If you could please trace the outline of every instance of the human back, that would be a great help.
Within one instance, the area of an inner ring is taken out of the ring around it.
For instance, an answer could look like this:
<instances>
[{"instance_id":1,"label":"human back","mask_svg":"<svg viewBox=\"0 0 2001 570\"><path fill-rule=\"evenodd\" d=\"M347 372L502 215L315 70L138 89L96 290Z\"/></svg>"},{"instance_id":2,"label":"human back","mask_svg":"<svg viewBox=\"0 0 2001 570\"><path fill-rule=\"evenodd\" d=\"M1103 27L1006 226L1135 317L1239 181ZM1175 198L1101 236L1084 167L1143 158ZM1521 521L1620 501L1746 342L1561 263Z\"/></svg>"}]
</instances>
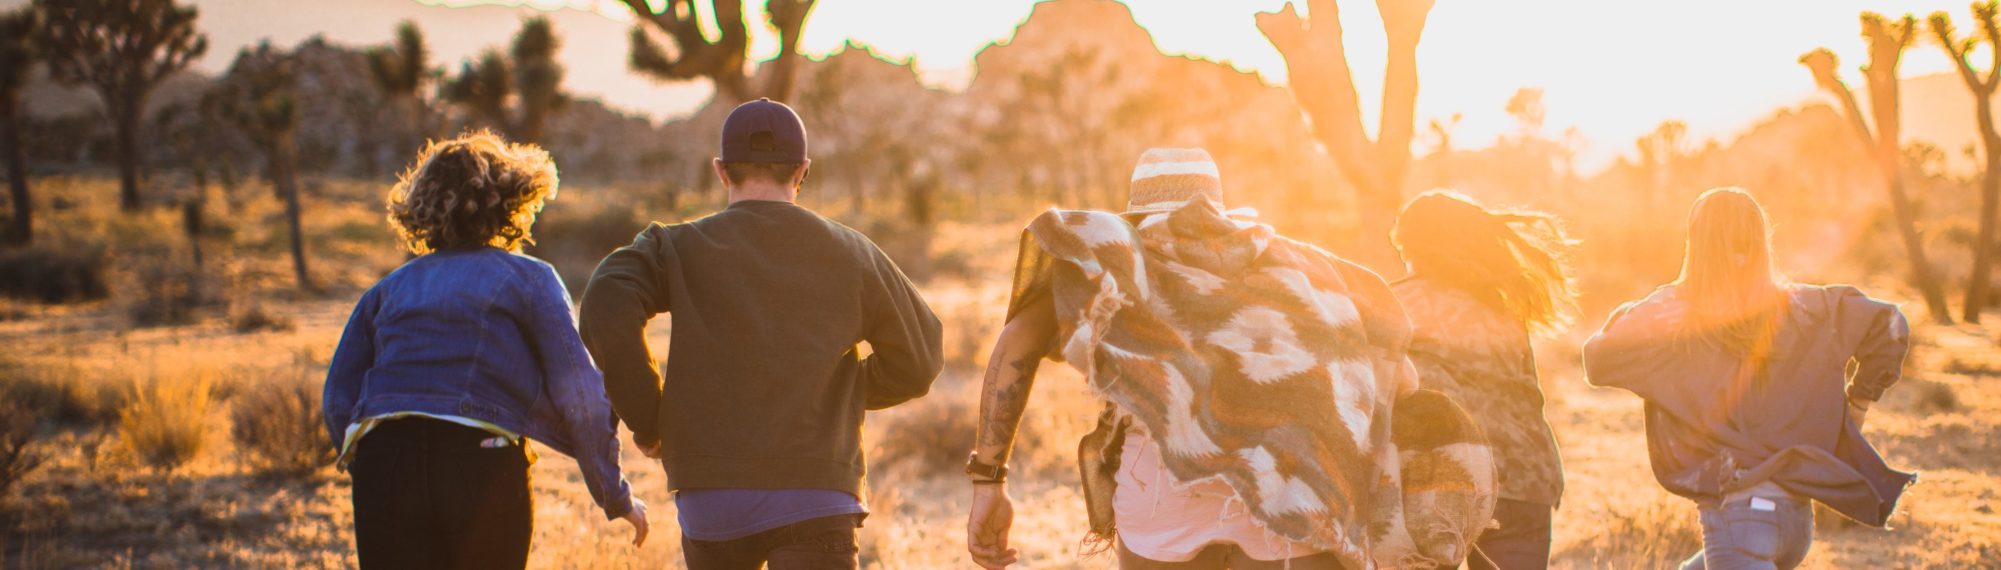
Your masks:
<instances>
[{"instance_id":1,"label":"human back","mask_svg":"<svg viewBox=\"0 0 2001 570\"><path fill-rule=\"evenodd\" d=\"M860 364L857 345L867 337L871 309L888 303L880 271L898 271L871 241L854 230L793 204L768 201L742 201L717 214L691 223L653 228L675 253L678 276L669 276L673 324L663 406L682 398L714 405L663 416L663 457L728 450L755 450L759 454L820 458L858 467L859 454L834 455L836 450L808 439L770 440L751 427L779 418L796 417L824 408L857 415L867 407L867 389L856 381ZM699 445L682 436L700 436Z\"/></svg>"}]
</instances>

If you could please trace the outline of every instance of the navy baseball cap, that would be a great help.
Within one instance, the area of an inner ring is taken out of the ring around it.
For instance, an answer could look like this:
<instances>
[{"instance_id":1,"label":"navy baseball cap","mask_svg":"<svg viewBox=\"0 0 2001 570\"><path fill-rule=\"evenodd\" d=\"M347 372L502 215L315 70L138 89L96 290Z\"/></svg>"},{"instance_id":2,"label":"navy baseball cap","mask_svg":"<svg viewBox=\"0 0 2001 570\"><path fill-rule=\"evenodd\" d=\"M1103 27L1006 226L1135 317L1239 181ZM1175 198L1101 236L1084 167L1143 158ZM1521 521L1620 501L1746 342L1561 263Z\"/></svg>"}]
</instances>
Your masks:
<instances>
[{"instance_id":1,"label":"navy baseball cap","mask_svg":"<svg viewBox=\"0 0 2001 570\"><path fill-rule=\"evenodd\" d=\"M721 138L721 160L725 162L782 163L797 164L807 159L807 135L802 120L789 106L765 98L738 105L724 120Z\"/></svg>"}]
</instances>

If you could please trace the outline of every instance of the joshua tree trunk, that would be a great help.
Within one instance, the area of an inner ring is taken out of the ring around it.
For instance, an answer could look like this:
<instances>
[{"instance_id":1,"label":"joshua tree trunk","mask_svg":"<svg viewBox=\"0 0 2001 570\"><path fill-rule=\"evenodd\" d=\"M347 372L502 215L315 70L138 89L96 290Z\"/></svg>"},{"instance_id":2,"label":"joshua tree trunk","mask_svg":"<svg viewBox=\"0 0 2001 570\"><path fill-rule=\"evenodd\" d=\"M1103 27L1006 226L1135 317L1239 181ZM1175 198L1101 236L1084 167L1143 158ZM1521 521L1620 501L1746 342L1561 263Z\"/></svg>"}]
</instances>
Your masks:
<instances>
[{"instance_id":1,"label":"joshua tree trunk","mask_svg":"<svg viewBox=\"0 0 2001 570\"><path fill-rule=\"evenodd\" d=\"M290 132L279 136L267 156L273 187L284 197L296 283L302 291L315 291L316 287L311 280L303 242L300 199L295 170L295 142Z\"/></svg>"},{"instance_id":2,"label":"joshua tree trunk","mask_svg":"<svg viewBox=\"0 0 2001 570\"><path fill-rule=\"evenodd\" d=\"M10 241L17 244L29 244L32 239L32 204L25 163L25 150L20 143L18 118L16 106L11 104L0 104L0 145L4 145L6 164L9 174L10 195L13 207L13 217L9 233Z\"/></svg>"},{"instance_id":3,"label":"joshua tree trunk","mask_svg":"<svg viewBox=\"0 0 2001 570\"><path fill-rule=\"evenodd\" d=\"M1354 253L1358 260L1386 275L1402 275L1403 266L1389 240L1389 232L1402 200L1402 187L1410 159L1410 145L1414 127L1414 104L1418 88L1416 50L1434 0L1377 0L1376 4L1385 28L1388 49L1384 80L1384 94L1377 138L1371 141L1364 130L1357 93L1345 51L1339 8L1334 0L1308 0L1308 16L1301 18L1290 2L1279 12L1258 14L1257 26L1285 60L1289 74L1289 89L1309 120L1311 129L1353 189L1361 230Z\"/></svg>"},{"instance_id":4,"label":"joshua tree trunk","mask_svg":"<svg viewBox=\"0 0 2001 570\"><path fill-rule=\"evenodd\" d=\"M1974 324L1980 322L1981 312L1988 304L1987 296L1990 283L1992 260L1996 245L1997 202L2001 202L2001 179L1997 179L1997 170L2001 170L2001 133L1996 132L1990 97L1977 97L1977 114L1985 156L1985 162L1981 185L1980 220L1972 271L1964 302L1963 319Z\"/></svg>"},{"instance_id":5,"label":"joshua tree trunk","mask_svg":"<svg viewBox=\"0 0 2001 570\"><path fill-rule=\"evenodd\" d=\"M139 190L141 152L138 146L138 130L140 129L139 104L127 101L116 104L117 109L114 113L114 126L120 173L120 201L121 209L127 212L138 211L142 207Z\"/></svg>"},{"instance_id":6,"label":"joshua tree trunk","mask_svg":"<svg viewBox=\"0 0 2001 570\"><path fill-rule=\"evenodd\" d=\"M1910 18L1894 25L1875 14L1865 13L1862 18L1864 31L1871 47L1870 64L1864 69L1877 128L1872 132L1853 93L1838 75L1838 59L1829 49L1816 49L1799 59L1812 72L1817 85L1836 98L1858 140L1864 144L1878 170L1890 199L1898 230L1906 250L1910 284L1921 293L1934 322L1951 325L1953 320L1944 290L1936 278L1923 246L1922 235L1917 229L1917 213L1902 184L1900 151L1898 146L1900 128L1896 69L1903 49L1914 36L1915 20Z\"/></svg>"},{"instance_id":7,"label":"joshua tree trunk","mask_svg":"<svg viewBox=\"0 0 2001 570\"><path fill-rule=\"evenodd\" d=\"M1979 323L1982 311L1988 306L1992 262L1996 245L1997 202L2001 202L2001 179L1997 179L1997 167L2001 167L2001 133L1997 133L1994 123L1992 99L1997 87L2001 87L2001 51L1990 53L1993 59L1984 77L1975 71L1969 57L1971 51L1982 41L1988 43L1991 50L2001 50L2001 24L1997 26L1997 17L2001 17L2001 4L1990 1L1971 5L1978 32L1966 40L1956 39L1949 15L1942 11L1931 14L1929 23L1937 41L1952 58L1961 78L1975 100L1977 126L1985 154L1977 239L1973 247L1974 261L1965 295L1962 316L1968 322Z\"/></svg>"}]
</instances>

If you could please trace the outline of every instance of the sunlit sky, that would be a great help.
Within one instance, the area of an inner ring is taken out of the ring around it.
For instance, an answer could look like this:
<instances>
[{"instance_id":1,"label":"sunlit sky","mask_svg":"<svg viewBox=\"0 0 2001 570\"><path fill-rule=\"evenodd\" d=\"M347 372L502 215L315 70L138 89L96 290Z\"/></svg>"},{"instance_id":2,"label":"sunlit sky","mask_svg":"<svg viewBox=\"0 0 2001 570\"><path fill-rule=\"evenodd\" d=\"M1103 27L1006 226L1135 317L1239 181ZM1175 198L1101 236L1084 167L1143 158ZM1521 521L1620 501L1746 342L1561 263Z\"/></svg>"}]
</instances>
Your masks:
<instances>
[{"instance_id":1,"label":"sunlit sky","mask_svg":"<svg viewBox=\"0 0 2001 570\"><path fill-rule=\"evenodd\" d=\"M1631 150L1633 140L1666 119L1684 119L1695 138L1728 137L1776 109L1816 98L1809 75L1795 58L1816 46L1837 51L1851 82L1860 85L1858 67L1867 58L1856 15L1864 9L1897 14L1949 10L1965 30L1967 0L1510 0L1438 0L1420 45L1418 121L1462 113L1457 145L1479 147L1516 128L1502 107L1519 87L1543 87L1548 111L1545 132L1553 135L1575 125L1587 139L1587 163L1602 163ZM550 12L566 42L564 55L572 91L662 119L688 112L706 100L710 89L703 83L659 84L626 71L626 32L632 17L617 0L346 0L305 3L298 0L195 0L215 48L199 67L220 72L236 49L267 37L286 45L319 32L342 44L387 43L397 20L415 17L430 33L437 59L450 66L486 47L504 45L523 14ZM892 58L913 57L927 82L942 88L960 88L972 74L971 57L984 46L1007 38L1033 7L1034 0L820 0L808 21L801 48L810 56L825 55L852 39ZM1226 62L1282 84L1286 70L1275 49L1257 32L1252 14L1281 7L1284 0L1124 0L1163 52ZM1372 130L1379 101L1384 46L1374 2L1342 1L1347 46ZM1906 77L1950 71L1950 61L1934 43L1922 41L1907 52L1902 69ZM762 25L762 0L747 0L746 10L754 15L753 56L768 57L776 51L775 35ZM26 0L0 0L0 6L20 5Z\"/></svg>"}]
</instances>

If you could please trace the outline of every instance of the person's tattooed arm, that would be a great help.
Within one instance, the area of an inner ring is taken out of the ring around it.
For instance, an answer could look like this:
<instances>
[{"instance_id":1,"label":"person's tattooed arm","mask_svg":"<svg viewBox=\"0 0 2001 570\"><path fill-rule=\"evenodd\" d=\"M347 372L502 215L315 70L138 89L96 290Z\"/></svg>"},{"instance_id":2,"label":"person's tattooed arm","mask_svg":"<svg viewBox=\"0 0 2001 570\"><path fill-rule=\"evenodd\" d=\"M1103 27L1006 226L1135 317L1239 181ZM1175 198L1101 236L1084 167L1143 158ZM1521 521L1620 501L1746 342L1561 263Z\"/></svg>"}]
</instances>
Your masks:
<instances>
[{"instance_id":1,"label":"person's tattooed arm","mask_svg":"<svg viewBox=\"0 0 2001 570\"><path fill-rule=\"evenodd\" d=\"M1042 300L1026 305L1005 325L996 342L987 368L981 393L980 415L975 449L984 462L1004 464L1010 456L1014 439L1025 411L1038 366L1057 334L1053 303L1045 295Z\"/></svg>"}]
</instances>

